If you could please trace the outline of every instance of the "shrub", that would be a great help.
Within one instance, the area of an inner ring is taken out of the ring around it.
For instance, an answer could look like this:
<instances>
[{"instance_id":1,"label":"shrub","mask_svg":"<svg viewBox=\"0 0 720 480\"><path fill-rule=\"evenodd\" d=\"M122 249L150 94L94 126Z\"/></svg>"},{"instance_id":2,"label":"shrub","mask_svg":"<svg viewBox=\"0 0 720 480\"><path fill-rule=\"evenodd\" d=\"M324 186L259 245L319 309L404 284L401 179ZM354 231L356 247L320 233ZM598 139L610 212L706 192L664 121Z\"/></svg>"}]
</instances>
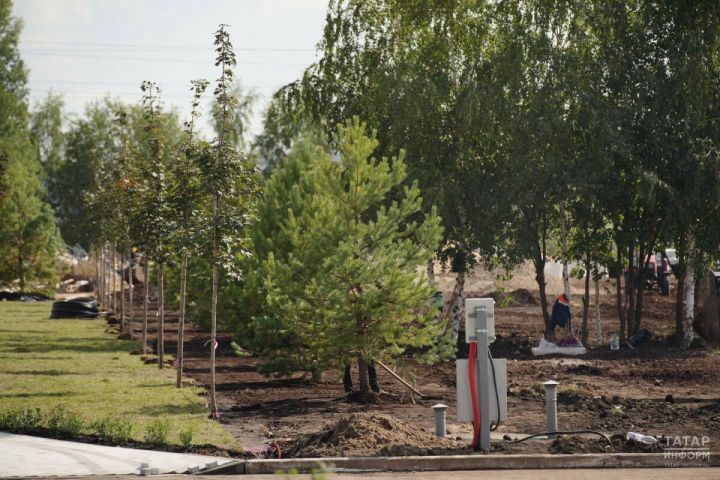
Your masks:
<instances>
[{"instance_id":1,"label":"shrub","mask_svg":"<svg viewBox=\"0 0 720 480\"><path fill-rule=\"evenodd\" d=\"M132 420L122 417L108 417L94 423L93 427L100 437L115 443L126 443L131 440L134 427Z\"/></svg>"},{"instance_id":2,"label":"shrub","mask_svg":"<svg viewBox=\"0 0 720 480\"><path fill-rule=\"evenodd\" d=\"M81 431L85 424L84 420L79 415L67 411L64 405L59 404L50 411L47 421L47 426L51 433L57 434L61 436L76 437Z\"/></svg>"},{"instance_id":3,"label":"shrub","mask_svg":"<svg viewBox=\"0 0 720 480\"><path fill-rule=\"evenodd\" d=\"M162 417L154 419L147 425L146 430L145 438L148 443L155 445L161 445L166 444L170 428L170 421L166 418Z\"/></svg>"},{"instance_id":4,"label":"shrub","mask_svg":"<svg viewBox=\"0 0 720 480\"><path fill-rule=\"evenodd\" d=\"M45 416L39 408L32 409L28 408L20 408L7 411L0 414L0 430L19 433L33 433L43 428L44 424Z\"/></svg>"},{"instance_id":5,"label":"shrub","mask_svg":"<svg viewBox=\"0 0 720 480\"><path fill-rule=\"evenodd\" d=\"M192 440L195 433L195 426L187 424L181 429L179 433L179 437L181 444L184 448L188 448L192 444Z\"/></svg>"}]
</instances>

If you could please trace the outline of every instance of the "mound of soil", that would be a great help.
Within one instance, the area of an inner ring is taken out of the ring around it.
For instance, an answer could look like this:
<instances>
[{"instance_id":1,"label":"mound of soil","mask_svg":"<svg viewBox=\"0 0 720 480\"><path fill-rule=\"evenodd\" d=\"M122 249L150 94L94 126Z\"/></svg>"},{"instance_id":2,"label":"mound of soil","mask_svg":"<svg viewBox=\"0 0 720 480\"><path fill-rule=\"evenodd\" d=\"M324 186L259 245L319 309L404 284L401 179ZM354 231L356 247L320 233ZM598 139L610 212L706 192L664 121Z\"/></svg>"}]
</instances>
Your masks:
<instances>
[{"instance_id":1,"label":"mound of soil","mask_svg":"<svg viewBox=\"0 0 720 480\"><path fill-rule=\"evenodd\" d=\"M497 304L516 307L519 306L534 306L539 305L539 298L529 290L524 288L519 288L509 292L500 292L496 291L484 296L488 296L494 299Z\"/></svg>"},{"instance_id":2,"label":"mound of soil","mask_svg":"<svg viewBox=\"0 0 720 480\"><path fill-rule=\"evenodd\" d=\"M548 448L548 452L555 454L567 454L590 453L604 453L613 451L613 446L609 445L606 441L600 438L581 437L574 435L569 436L562 436L552 441Z\"/></svg>"},{"instance_id":3,"label":"mound of soil","mask_svg":"<svg viewBox=\"0 0 720 480\"><path fill-rule=\"evenodd\" d=\"M456 453L462 446L458 441L447 438L438 438L429 432L417 426L396 419L391 416L371 413L358 413L343 417L339 421L316 433L301 437L284 447L283 451L284 457L298 457L376 456L409 455L426 455L441 454L451 451Z\"/></svg>"},{"instance_id":4,"label":"mound of soil","mask_svg":"<svg viewBox=\"0 0 720 480\"><path fill-rule=\"evenodd\" d=\"M604 439L597 437L582 437L574 435L568 436L562 436L554 440L548 447L549 452L555 454L603 453L615 452L620 453L657 453L663 450L661 443L651 444L645 444L631 440L627 440L623 434L616 434L610 438L612 445L608 444Z\"/></svg>"}]
</instances>

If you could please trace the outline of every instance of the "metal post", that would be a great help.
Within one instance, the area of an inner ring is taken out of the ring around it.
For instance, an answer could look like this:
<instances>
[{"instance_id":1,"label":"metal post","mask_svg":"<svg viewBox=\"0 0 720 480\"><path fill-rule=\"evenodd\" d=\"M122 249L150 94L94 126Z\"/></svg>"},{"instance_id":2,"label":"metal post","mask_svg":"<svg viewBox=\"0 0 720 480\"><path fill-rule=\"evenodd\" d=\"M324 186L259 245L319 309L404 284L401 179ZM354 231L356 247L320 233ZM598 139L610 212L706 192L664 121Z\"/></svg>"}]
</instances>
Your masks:
<instances>
[{"instance_id":1,"label":"metal post","mask_svg":"<svg viewBox=\"0 0 720 480\"><path fill-rule=\"evenodd\" d=\"M487 311L485 307L478 307L475 312L479 321L477 325L480 327L477 331L477 347L479 379L478 385L479 395L481 427L480 432L480 449L488 451L491 447L490 436L490 397L489 358L488 351L489 349L487 323Z\"/></svg>"},{"instance_id":2,"label":"metal post","mask_svg":"<svg viewBox=\"0 0 720 480\"><path fill-rule=\"evenodd\" d=\"M552 433L557 432L557 388L558 382L550 380L543 383L545 388L546 406L546 413L547 431ZM548 435L548 439L553 439L557 438L557 435Z\"/></svg>"},{"instance_id":3,"label":"metal post","mask_svg":"<svg viewBox=\"0 0 720 480\"><path fill-rule=\"evenodd\" d=\"M447 406L443 404L437 404L430 408L434 409L435 421L435 433L437 437L445 437L446 433L446 418Z\"/></svg>"}]
</instances>

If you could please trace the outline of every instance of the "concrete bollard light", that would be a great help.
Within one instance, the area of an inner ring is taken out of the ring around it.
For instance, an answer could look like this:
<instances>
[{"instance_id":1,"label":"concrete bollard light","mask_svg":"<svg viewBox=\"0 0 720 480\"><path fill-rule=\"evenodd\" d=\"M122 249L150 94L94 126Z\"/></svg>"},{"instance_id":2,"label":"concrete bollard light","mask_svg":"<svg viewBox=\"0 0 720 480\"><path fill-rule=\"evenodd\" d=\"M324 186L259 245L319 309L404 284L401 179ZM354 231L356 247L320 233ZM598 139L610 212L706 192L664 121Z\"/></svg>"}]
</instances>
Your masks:
<instances>
[{"instance_id":1,"label":"concrete bollard light","mask_svg":"<svg viewBox=\"0 0 720 480\"><path fill-rule=\"evenodd\" d=\"M547 431L552 433L557 432L557 390L558 382L551 380L543 383L545 388L546 410L546 415ZM557 435L548 435L549 440L557 438Z\"/></svg>"},{"instance_id":2,"label":"concrete bollard light","mask_svg":"<svg viewBox=\"0 0 720 480\"><path fill-rule=\"evenodd\" d=\"M437 437L445 437L446 433L446 418L447 406L443 404L437 404L430 408L434 409L435 418L435 433Z\"/></svg>"}]
</instances>

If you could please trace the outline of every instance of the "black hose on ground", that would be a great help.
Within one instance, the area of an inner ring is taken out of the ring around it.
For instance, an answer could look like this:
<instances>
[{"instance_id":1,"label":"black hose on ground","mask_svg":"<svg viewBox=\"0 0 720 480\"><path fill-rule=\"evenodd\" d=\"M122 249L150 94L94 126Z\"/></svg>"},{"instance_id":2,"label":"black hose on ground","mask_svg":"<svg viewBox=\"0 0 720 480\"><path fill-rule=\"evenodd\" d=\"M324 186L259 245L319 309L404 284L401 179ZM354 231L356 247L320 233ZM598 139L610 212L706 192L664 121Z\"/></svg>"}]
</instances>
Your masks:
<instances>
[{"instance_id":1,"label":"black hose on ground","mask_svg":"<svg viewBox=\"0 0 720 480\"><path fill-rule=\"evenodd\" d=\"M501 416L499 397L495 370L492 355L488 346L488 355L490 362L492 373L495 394L497 410L497 421L491 421L491 425L490 430L493 431L497 430L500 424L500 414Z\"/></svg>"}]
</instances>

